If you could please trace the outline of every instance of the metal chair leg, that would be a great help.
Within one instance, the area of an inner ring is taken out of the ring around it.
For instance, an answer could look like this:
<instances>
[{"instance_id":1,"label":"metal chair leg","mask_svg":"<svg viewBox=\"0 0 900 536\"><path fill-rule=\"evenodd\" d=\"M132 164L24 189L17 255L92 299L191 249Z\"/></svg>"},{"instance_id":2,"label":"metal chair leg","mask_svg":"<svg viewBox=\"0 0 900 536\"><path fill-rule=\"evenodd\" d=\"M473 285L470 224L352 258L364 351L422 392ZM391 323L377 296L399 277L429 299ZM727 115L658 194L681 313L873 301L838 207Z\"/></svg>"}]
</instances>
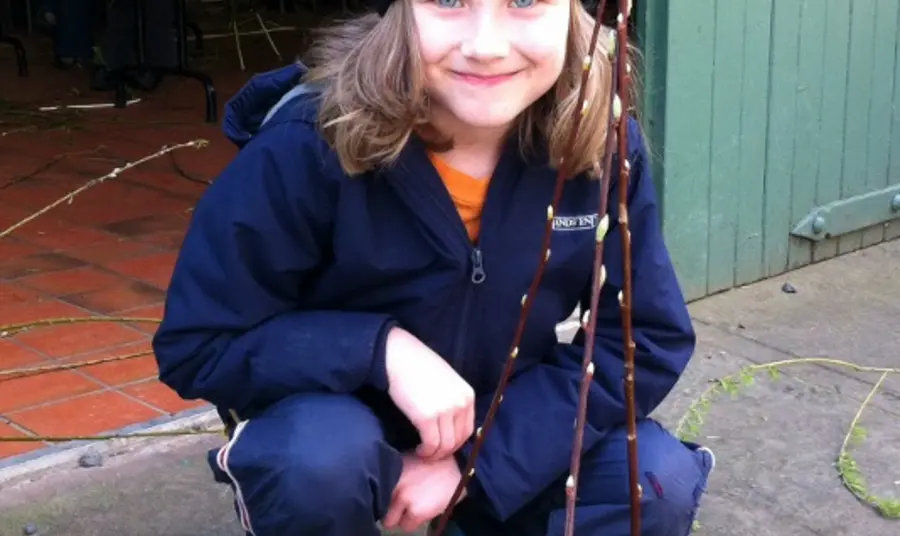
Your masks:
<instances>
[{"instance_id":1,"label":"metal chair leg","mask_svg":"<svg viewBox=\"0 0 900 536\"><path fill-rule=\"evenodd\" d=\"M28 77L28 65L26 52L22 43L18 38L2 35L0 35L0 43L3 43L11 45L15 51L18 73L20 77Z\"/></svg>"}]
</instances>

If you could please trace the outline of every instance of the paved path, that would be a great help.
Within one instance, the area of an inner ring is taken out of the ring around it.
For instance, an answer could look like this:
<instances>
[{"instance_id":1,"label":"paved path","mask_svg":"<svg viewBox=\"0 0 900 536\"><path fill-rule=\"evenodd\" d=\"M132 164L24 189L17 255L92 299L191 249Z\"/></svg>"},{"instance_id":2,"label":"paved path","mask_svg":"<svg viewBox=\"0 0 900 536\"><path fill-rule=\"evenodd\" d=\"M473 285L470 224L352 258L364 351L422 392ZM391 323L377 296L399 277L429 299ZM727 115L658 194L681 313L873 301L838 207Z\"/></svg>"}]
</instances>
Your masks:
<instances>
[{"instance_id":1,"label":"paved path","mask_svg":"<svg viewBox=\"0 0 900 536\"><path fill-rule=\"evenodd\" d=\"M736 398L715 400L701 430L701 440L715 450L719 463L700 517L699 534L713 536L888 536L900 534L900 521L887 521L854 499L841 485L833 463L850 422L879 375L818 366L785 367L777 383L764 376ZM829 356L872 366L900 367L900 240L691 304L700 338L697 358L658 415L672 427L711 379L723 377L749 365L803 356ZM60 468L33 482L0 490L0 536L18 536L27 522L37 524L42 535L87 536L241 536L234 523L226 488L211 484L202 454L218 437L149 444L107 461L106 466L93 469ZM889 377L860 422L869 438L853 452L871 491L878 496L900 498L900 375ZM783 293L780 286L790 280L798 293Z\"/></svg>"}]
</instances>

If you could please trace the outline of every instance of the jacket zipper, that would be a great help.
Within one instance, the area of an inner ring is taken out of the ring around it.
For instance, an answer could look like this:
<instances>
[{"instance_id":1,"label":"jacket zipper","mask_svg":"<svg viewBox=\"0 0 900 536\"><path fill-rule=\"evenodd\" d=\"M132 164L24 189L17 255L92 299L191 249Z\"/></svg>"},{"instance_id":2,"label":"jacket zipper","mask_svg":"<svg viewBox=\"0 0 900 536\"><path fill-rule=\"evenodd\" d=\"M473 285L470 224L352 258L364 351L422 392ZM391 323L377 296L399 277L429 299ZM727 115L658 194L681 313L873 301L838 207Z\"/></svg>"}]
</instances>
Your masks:
<instances>
[{"instance_id":1,"label":"jacket zipper","mask_svg":"<svg viewBox=\"0 0 900 536\"><path fill-rule=\"evenodd\" d=\"M471 306L475 292L478 286L482 284L486 278L486 273L484 269L482 249L476 244L470 251L471 268L468 281L465 288L458 331L455 344L454 357L453 361L458 364L462 376L469 376L472 381L477 381L477 359L474 366L468 366L474 361L466 355L469 319Z\"/></svg>"},{"instance_id":2,"label":"jacket zipper","mask_svg":"<svg viewBox=\"0 0 900 536\"><path fill-rule=\"evenodd\" d=\"M466 228L457 211L441 210L467 249L469 254L469 269L468 280L465 284L463 300L458 325L458 332L454 341L452 356L449 361L462 377L467 377L474 381L480 380L477 376L480 367L478 356L474 360L466 355L467 349L468 326L471 307L476 290L486 280L486 274L483 262L483 252L479 238L473 245ZM485 201L486 208L496 177L492 176ZM433 190L430 194L437 207L445 208ZM443 194L452 202L449 193L444 185ZM435 172L438 182L442 183Z\"/></svg>"},{"instance_id":3,"label":"jacket zipper","mask_svg":"<svg viewBox=\"0 0 900 536\"><path fill-rule=\"evenodd\" d=\"M474 374L475 370L469 371L466 365L473 361L467 358L466 351L468 347L466 338L469 332L469 311L472 307L472 299L478 286L488 277L484 270L484 262L480 247L474 246L469 255L472 265L469 274L469 278L463 297L463 305L460 314L453 361L459 364L460 372L466 375L470 372Z\"/></svg>"},{"instance_id":4,"label":"jacket zipper","mask_svg":"<svg viewBox=\"0 0 900 536\"><path fill-rule=\"evenodd\" d=\"M470 366L472 359L467 359L466 352L467 348L468 324L471 306L476 288L483 283L486 278L483 262L483 254L479 239L473 244L469 237L467 229L455 211L451 215L442 210L469 252L469 261L468 280L465 284L463 299L458 325L458 331L454 341L454 345L449 363L457 370L460 375L475 380L479 379L474 375L479 368L476 360L475 366ZM437 206L442 206L435 194L431 195Z\"/></svg>"}]
</instances>

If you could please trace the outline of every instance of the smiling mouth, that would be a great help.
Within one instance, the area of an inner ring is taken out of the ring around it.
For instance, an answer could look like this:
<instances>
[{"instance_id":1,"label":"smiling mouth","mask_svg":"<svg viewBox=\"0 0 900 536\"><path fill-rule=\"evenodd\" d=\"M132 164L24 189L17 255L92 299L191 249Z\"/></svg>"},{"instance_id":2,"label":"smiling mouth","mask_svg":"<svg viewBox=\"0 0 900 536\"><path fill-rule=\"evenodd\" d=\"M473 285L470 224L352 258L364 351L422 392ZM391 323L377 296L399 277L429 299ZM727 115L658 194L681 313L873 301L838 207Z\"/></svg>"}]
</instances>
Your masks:
<instances>
[{"instance_id":1,"label":"smiling mouth","mask_svg":"<svg viewBox=\"0 0 900 536\"><path fill-rule=\"evenodd\" d=\"M467 73L452 71L453 77L461 81L472 85L485 86L491 86L500 84L509 80L516 76L520 71L508 73L491 75L484 75L472 73Z\"/></svg>"}]
</instances>

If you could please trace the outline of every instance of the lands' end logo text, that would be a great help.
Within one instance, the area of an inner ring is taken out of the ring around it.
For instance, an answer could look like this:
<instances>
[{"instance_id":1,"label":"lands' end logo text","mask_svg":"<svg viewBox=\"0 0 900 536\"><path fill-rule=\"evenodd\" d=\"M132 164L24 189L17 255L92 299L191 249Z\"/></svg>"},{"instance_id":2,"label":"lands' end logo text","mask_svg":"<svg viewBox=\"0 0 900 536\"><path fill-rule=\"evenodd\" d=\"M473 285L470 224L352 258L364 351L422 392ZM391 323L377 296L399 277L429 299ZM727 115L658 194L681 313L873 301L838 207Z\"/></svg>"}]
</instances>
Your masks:
<instances>
[{"instance_id":1,"label":"lands' end logo text","mask_svg":"<svg viewBox=\"0 0 900 536\"><path fill-rule=\"evenodd\" d=\"M584 214L586 215L564 216L558 216L554 217L552 227L554 231L578 231L591 230L596 228L598 224L599 218L598 214Z\"/></svg>"}]
</instances>

